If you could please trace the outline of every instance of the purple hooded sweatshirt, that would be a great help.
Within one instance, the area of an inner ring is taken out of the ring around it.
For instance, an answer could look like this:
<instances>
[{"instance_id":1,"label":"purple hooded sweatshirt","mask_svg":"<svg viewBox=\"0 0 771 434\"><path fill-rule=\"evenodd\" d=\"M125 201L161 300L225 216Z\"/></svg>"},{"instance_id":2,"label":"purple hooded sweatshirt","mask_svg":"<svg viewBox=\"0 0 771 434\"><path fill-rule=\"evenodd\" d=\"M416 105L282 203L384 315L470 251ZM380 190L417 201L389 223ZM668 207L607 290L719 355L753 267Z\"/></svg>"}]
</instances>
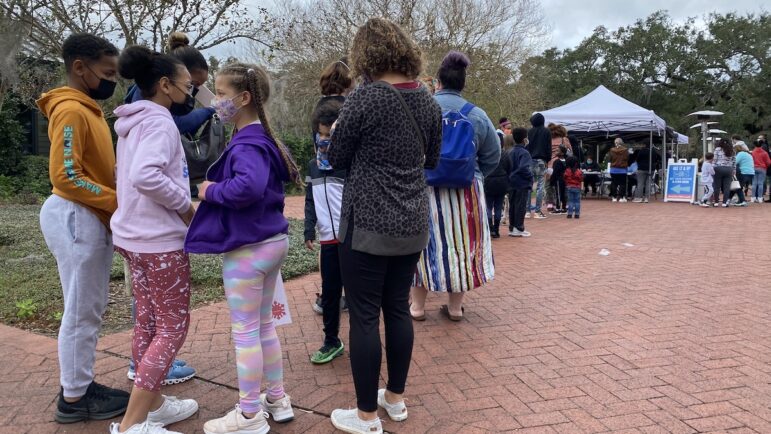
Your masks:
<instances>
[{"instance_id":1,"label":"purple hooded sweatshirt","mask_svg":"<svg viewBox=\"0 0 771 434\"><path fill-rule=\"evenodd\" d=\"M283 217L284 203L283 183L289 181L289 173L276 145L267 135L261 124L250 124L237 132L219 159L208 169L206 179L217 184L210 185L206 191L206 200L202 201L189 228L185 242L185 251L192 253L225 253L247 245L258 243L281 233L288 234L288 221Z\"/></svg>"}]
</instances>

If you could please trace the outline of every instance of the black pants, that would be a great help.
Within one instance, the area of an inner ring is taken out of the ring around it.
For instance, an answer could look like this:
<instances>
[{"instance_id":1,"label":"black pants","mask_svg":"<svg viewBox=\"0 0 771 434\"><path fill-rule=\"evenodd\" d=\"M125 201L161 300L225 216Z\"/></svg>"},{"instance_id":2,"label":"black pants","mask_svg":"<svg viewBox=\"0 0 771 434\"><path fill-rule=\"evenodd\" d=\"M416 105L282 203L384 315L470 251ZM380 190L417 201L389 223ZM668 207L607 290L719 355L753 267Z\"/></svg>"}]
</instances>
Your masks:
<instances>
[{"instance_id":1,"label":"black pants","mask_svg":"<svg viewBox=\"0 0 771 434\"><path fill-rule=\"evenodd\" d=\"M584 194L588 194L590 187L593 194L597 195L597 186L600 181L599 175L585 175L584 180Z\"/></svg>"},{"instance_id":2,"label":"black pants","mask_svg":"<svg viewBox=\"0 0 771 434\"><path fill-rule=\"evenodd\" d=\"M717 202L721 192L723 193L722 199L723 203L728 203L731 196L730 186L733 179L733 167L723 166L715 166L715 172L713 185L715 190L715 202Z\"/></svg>"},{"instance_id":3,"label":"black pants","mask_svg":"<svg viewBox=\"0 0 771 434\"><path fill-rule=\"evenodd\" d=\"M404 391L411 359L414 338L412 320L409 312L408 297L420 252L401 256L379 256L353 250L351 244L353 225L351 224L344 242L340 246L340 258L349 311L350 331L349 339L351 367L357 398L357 406L360 411L373 412L377 410L377 398L382 354L379 327L381 308L383 313L385 329L385 343L388 377L387 390L400 395Z\"/></svg>"},{"instance_id":4,"label":"black pants","mask_svg":"<svg viewBox=\"0 0 771 434\"><path fill-rule=\"evenodd\" d=\"M324 343L328 345L339 345L340 313L340 304L342 293L343 285L341 273L339 250L337 244L325 244L321 246L320 261L320 270L322 282L321 304L323 311L323 319L325 339Z\"/></svg>"},{"instance_id":5,"label":"black pants","mask_svg":"<svg viewBox=\"0 0 771 434\"><path fill-rule=\"evenodd\" d=\"M566 186L564 180L559 179L554 182L553 186L555 190L555 210L565 210L567 205L567 195Z\"/></svg>"},{"instance_id":6,"label":"black pants","mask_svg":"<svg viewBox=\"0 0 771 434\"><path fill-rule=\"evenodd\" d=\"M626 194L626 188L627 174L623 173L617 174L611 173L611 191L610 195L615 198L620 199Z\"/></svg>"},{"instance_id":7,"label":"black pants","mask_svg":"<svg viewBox=\"0 0 771 434\"><path fill-rule=\"evenodd\" d=\"M529 189L518 189L509 191L509 229L515 228L520 231L524 231L525 229L524 224L525 216L529 202L531 190Z\"/></svg>"}]
</instances>

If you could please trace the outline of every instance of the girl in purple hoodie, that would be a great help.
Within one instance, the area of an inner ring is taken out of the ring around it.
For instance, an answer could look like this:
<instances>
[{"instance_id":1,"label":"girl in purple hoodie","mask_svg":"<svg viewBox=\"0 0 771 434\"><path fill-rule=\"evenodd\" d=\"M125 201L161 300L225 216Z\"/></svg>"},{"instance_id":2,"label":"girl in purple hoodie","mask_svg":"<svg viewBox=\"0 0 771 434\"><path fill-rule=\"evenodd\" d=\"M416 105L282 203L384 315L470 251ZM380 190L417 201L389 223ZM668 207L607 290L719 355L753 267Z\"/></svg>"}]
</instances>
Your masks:
<instances>
[{"instance_id":1,"label":"girl in purple hoodie","mask_svg":"<svg viewBox=\"0 0 771 434\"><path fill-rule=\"evenodd\" d=\"M202 201L187 235L185 249L192 253L224 253L223 276L225 292L230 309L233 338L236 349L240 403L224 417L208 421L204 426L205 434L247 433L262 434L270 432L266 411L278 422L286 422L294 418L289 396L284 393L281 346L273 323L272 306L277 279L288 252L288 221L283 217L284 201L283 183L291 180L302 185L298 168L286 147L278 141L269 124L265 111L270 92L270 84L266 71L257 66L237 63L227 65L218 72L215 82L216 100L212 103L222 121L233 124L237 131L220 158L209 168L205 182L199 185L199 197ZM266 394L259 395L264 379Z\"/></svg>"},{"instance_id":2,"label":"girl in purple hoodie","mask_svg":"<svg viewBox=\"0 0 771 434\"><path fill-rule=\"evenodd\" d=\"M121 423L111 424L111 434L131 433L170 434L163 426L188 418L198 410L198 404L192 399L182 400L160 395L160 386L186 337L189 324L190 268L187 254L183 250L185 234L193 215L185 155L172 116L186 110L185 102L191 98L192 87L190 74L182 63L173 57L157 53L139 45L124 50L119 59L119 72L125 78L134 80L146 99L135 103L118 107L114 112L118 117L115 128L118 134L116 175L118 207L110 222L115 248L127 261L132 277L132 288L136 301L136 316L131 353L136 363L136 375L127 410Z\"/></svg>"}]
</instances>

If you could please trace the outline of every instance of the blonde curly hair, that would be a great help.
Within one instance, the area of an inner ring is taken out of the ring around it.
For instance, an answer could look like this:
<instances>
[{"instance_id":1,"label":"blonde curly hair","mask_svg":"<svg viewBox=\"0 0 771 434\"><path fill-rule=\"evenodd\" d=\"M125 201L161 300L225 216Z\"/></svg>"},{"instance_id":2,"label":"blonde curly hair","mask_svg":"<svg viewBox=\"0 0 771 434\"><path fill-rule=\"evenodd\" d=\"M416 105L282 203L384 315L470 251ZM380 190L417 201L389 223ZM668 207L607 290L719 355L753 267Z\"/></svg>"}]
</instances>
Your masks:
<instances>
[{"instance_id":1,"label":"blonde curly hair","mask_svg":"<svg viewBox=\"0 0 771 434\"><path fill-rule=\"evenodd\" d=\"M403 74L412 79L416 79L421 73L423 66L422 52L413 39L406 34L398 25L384 18L372 18L359 28L353 40L350 53L352 72L355 77L365 77L373 79L389 72L395 72Z\"/></svg>"}]
</instances>

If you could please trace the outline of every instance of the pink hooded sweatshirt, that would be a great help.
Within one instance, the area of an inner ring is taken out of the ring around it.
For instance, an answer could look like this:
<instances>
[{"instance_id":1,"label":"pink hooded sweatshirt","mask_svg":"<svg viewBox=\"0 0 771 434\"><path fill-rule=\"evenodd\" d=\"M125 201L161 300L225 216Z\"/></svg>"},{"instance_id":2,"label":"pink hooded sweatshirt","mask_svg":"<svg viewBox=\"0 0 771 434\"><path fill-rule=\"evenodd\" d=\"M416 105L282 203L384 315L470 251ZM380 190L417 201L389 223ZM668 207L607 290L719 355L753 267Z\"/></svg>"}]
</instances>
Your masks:
<instances>
[{"instance_id":1,"label":"pink hooded sweatshirt","mask_svg":"<svg viewBox=\"0 0 771 434\"><path fill-rule=\"evenodd\" d=\"M191 202L187 165L178 130L169 111L164 107L148 100L144 100L117 107L114 112L119 117L114 126L118 135L117 150L116 178L118 207L111 220L114 245L135 253L164 253L183 249L187 228L178 214L187 210Z\"/></svg>"}]
</instances>

